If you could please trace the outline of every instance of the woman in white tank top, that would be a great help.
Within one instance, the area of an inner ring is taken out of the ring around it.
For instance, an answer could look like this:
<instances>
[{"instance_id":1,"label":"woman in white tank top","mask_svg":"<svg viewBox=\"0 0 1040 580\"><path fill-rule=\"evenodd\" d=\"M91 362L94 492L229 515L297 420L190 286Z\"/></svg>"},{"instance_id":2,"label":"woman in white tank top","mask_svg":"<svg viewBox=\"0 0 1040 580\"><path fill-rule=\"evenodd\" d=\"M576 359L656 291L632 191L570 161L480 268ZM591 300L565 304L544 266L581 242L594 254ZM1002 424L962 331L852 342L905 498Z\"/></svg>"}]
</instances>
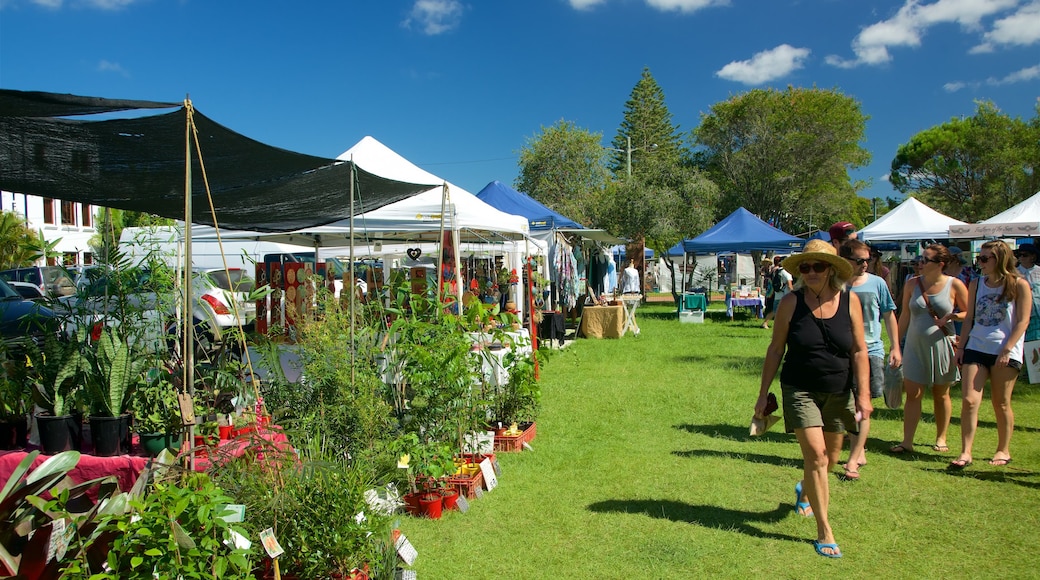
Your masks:
<instances>
[{"instance_id":1,"label":"woman in white tank top","mask_svg":"<svg viewBox=\"0 0 1040 580\"><path fill-rule=\"evenodd\" d=\"M978 421L978 411L987 377L991 385L991 396L998 432L998 445L990 464L1000 466L1007 465L1011 460L1009 446L1015 418L1011 407L1012 391L1023 362L1023 345L1032 305L1032 297L1029 285L1016 271L1012 251L1004 241L991 241L983 245L978 257L982 277L972 281L969 289L970 299L956 354L957 362L962 365L963 396L961 421L962 451L958 459L950 463L950 469L962 469L972 463L972 448Z\"/></svg>"}]
</instances>

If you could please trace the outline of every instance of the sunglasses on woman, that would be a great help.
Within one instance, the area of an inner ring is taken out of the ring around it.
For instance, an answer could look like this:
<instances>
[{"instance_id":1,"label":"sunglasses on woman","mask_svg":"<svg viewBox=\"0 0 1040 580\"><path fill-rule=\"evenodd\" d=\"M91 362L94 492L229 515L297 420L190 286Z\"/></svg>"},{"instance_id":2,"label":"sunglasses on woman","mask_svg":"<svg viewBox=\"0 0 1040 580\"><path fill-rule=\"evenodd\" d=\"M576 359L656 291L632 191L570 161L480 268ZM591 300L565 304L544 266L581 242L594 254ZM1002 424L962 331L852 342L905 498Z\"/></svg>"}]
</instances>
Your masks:
<instances>
[{"instance_id":1,"label":"sunglasses on woman","mask_svg":"<svg viewBox=\"0 0 1040 580\"><path fill-rule=\"evenodd\" d=\"M977 257L977 261L984 264L988 262L990 259L994 259L996 257L992 256L980 255L978 256Z\"/></svg>"},{"instance_id":2,"label":"sunglasses on woman","mask_svg":"<svg viewBox=\"0 0 1040 580\"><path fill-rule=\"evenodd\" d=\"M871 261L870 260L869 258L847 258L845 259L857 265L862 265L866 264Z\"/></svg>"},{"instance_id":3,"label":"sunglasses on woman","mask_svg":"<svg viewBox=\"0 0 1040 580\"><path fill-rule=\"evenodd\" d=\"M822 273L826 271L830 266L830 264L824 262L810 263L803 263L798 266L799 273L806 274L812 271L816 273Z\"/></svg>"}]
</instances>

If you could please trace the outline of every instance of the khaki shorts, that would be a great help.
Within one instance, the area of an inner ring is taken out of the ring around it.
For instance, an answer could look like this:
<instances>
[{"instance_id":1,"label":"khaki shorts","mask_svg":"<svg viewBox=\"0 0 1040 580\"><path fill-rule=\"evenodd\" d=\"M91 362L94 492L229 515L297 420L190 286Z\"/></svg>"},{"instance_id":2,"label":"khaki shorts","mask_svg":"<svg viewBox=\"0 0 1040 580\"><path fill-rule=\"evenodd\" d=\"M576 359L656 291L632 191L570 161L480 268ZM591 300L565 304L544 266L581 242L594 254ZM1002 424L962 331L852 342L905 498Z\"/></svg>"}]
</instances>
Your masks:
<instances>
[{"instance_id":1,"label":"khaki shorts","mask_svg":"<svg viewBox=\"0 0 1040 580\"><path fill-rule=\"evenodd\" d=\"M839 433L858 433L858 425L855 419L855 400L852 389L841 394L809 392L781 383L785 428L785 432L792 433L797 429L821 427L824 432Z\"/></svg>"}]
</instances>

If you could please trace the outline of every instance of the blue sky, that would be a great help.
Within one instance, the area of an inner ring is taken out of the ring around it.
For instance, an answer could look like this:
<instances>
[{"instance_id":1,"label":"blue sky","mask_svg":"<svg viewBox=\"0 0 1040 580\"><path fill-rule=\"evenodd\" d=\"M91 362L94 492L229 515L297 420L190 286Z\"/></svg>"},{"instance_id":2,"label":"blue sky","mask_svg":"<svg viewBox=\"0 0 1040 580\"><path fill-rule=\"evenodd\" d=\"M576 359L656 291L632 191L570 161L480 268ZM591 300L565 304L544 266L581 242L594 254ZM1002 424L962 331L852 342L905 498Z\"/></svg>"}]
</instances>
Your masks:
<instances>
[{"instance_id":1,"label":"blue sky","mask_svg":"<svg viewBox=\"0 0 1040 580\"><path fill-rule=\"evenodd\" d=\"M957 116L971 116L975 99L989 99L1011 116L1032 118L1040 89L1040 0L447 0L251 2L200 0L0 0L0 87L121 98L180 101L188 94L197 109L232 129L271 145L333 158L369 134L419 166L474 193L494 179L511 185L517 174L517 153L527 140L562 118L603 136L604 146L615 136L629 94L647 66L662 88L674 122L687 133L713 104L756 87L832 87L859 100L869 118L864 146L873 154L872 164L853 176L874 182L864 196L896 196L884 177L898 146L917 132Z\"/></svg>"}]
</instances>

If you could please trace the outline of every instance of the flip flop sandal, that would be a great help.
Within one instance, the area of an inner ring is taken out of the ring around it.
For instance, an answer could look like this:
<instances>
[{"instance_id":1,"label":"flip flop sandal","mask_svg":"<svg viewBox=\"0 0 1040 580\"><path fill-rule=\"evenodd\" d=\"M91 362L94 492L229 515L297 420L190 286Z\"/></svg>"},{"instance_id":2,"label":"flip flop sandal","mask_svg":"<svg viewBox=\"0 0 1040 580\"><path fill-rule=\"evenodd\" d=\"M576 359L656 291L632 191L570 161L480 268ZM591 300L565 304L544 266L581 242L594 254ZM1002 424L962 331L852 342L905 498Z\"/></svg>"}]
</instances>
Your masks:
<instances>
[{"instance_id":1,"label":"flip flop sandal","mask_svg":"<svg viewBox=\"0 0 1040 580\"><path fill-rule=\"evenodd\" d=\"M932 450L938 452L942 453L946 453L949 452L949 447L946 445L939 445L937 444L932 446Z\"/></svg>"},{"instance_id":2,"label":"flip flop sandal","mask_svg":"<svg viewBox=\"0 0 1040 580\"><path fill-rule=\"evenodd\" d=\"M842 554L837 543L824 543L817 541L813 541L814 548L819 555L828 558L841 558ZM825 549L831 550L831 552L824 552Z\"/></svg>"},{"instance_id":3,"label":"flip flop sandal","mask_svg":"<svg viewBox=\"0 0 1040 580\"><path fill-rule=\"evenodd\" d=\"M955 470L961 470L973 464L972 460L966 460L958 459L953 461L949 463L948 469Z\"/></svg>"},{"instance_id":4,"label":"flip flop sandal","mask_svg":"<svg viewBox=\"0 0 1040 580\"><path fill-rule=\"evenodd\" d=\"M795 510L796 514L806 517L813 517L813 513L812 508L808 501L803 501L803 490L802 483L800 480L796 485L795 489L796 493L796 499Z\"/></svg>"},{"instance_id":5,"label":"flip flop sandal","mask_svg":"<svg viewBox=\"0 0 1040 580\"><path fill-rule=\"evenodd\" d=\"M889 449L890 453L898 455L901 454L912 453L913 451L912 447L910 448L906 447L902 444L897 444Z\"/></svg>"},{"instance_id":6,"label":"flip flop sandal","mask_svg":"<svg viewBox=\"0 0 1040 580\"><path fill-rule=\"evenodd\" d=\"M1008 457L1010 458L991 459L989 462L990 465L997 466L1006 466L1012 462L1012 458Z\"/></svg>"},{"instance_id":7,"label":"flip flop sandal","mask_svg":"<svg viewBox=\"0 0 1040 580\"><path fill-rule=\"evenodd\" d=\"M846 480L851 481L856 481L860 479L860 475L857 469L850 469L848 463L844 468L844 472L842 475Z\"/></svg>"}]
</instances>

